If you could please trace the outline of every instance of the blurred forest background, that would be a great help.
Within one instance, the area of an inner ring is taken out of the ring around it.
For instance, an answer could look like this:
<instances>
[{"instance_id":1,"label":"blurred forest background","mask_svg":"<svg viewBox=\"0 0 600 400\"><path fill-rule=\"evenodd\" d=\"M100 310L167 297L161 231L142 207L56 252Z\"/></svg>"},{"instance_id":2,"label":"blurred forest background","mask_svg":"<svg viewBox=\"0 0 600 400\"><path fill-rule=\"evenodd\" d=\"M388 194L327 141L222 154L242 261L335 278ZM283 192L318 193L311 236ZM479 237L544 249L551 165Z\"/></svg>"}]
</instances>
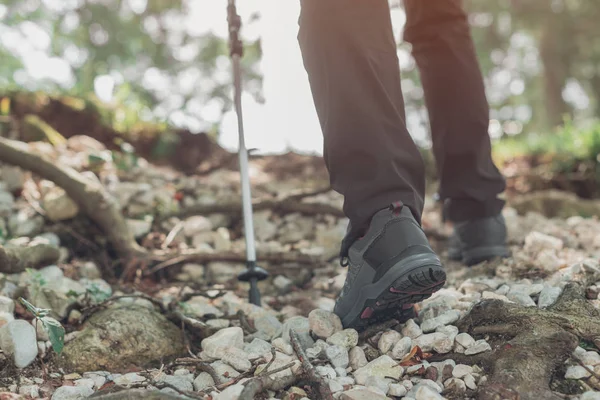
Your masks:
<instances>
[{"instance_id":1,"label":"blurred forest background","mask_svg":"<svg viewBox=\"0 0 600 400\"><path fill-rule=\"evenodd\" d=\"M2 0L0 11L0 93L6 100L0 112L25 120L26 115L35 115L65 136L70 136L74 119L82 121L77 130L92 120L102 125L99 136L110 139L124 135L125 143L152 137L149 142L138 146L145 149L145 155L163 155L175 150L174 142L203 143L180 137L202 132L214 140L219 136L223 115L231 109L231 80L226 37L206 30L194 17L202 21L204 3L191 0ZM469 12L472 31L485 77L491 109L490 134L494 140L496 158L503 164L519 162L519 175L541 175L532 170L551 159L549 186L571 189L584 197L596 196L599 175L600 125L597 121L600 108L600 3L580 0L469 0L464 3ZM260 36L248 38L243 35L261 15L256 13L244 18L242 35L246 45L243 63L245 88L259 103L265 100L262 90L262 73L258 65L262 55ZM400 41L403 83L409 119L419 121L426 130L427 118L417 69L410 56L410 46ZM49 110L46 102L31 98L33 93L61 100ZM395 0L389 6L402 10L402 1ZM74 117L73 110L85 111L86 117ZM191 155L190 163L198 165L196 155ZM57 110L69 116L62 122ZM420 140L424 150L427 155L427 141ZM529 172L523 172L523 159ZM29 117L28 122L40 122Z\"/></svg>"}]
</instances>

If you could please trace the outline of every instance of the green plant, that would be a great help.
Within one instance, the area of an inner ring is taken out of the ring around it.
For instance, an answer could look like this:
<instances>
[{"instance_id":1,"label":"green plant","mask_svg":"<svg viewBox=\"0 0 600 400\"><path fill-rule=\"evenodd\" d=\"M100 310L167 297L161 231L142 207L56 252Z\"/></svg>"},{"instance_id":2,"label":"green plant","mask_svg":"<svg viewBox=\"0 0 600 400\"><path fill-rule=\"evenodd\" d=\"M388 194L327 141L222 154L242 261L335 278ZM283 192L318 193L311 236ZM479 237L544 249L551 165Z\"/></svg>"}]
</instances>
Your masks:
<instances>
[{"instance_id":1,"label":"green plant","mask_svg":"<svg viewBox=\"0 0 600 400\"><path fill-rule=\"evenodd\" d=\"M57 354L61 353L64 347L64 342L65 330L61 323L48 315L50 311L49 309L38 308L33 305L23 298L19 298L19 301L26 307L29 312L33 314L36 320L36 329L38 321L41 322L43 327L48 334L53 349Z\"/></svg>"}]
</instances>

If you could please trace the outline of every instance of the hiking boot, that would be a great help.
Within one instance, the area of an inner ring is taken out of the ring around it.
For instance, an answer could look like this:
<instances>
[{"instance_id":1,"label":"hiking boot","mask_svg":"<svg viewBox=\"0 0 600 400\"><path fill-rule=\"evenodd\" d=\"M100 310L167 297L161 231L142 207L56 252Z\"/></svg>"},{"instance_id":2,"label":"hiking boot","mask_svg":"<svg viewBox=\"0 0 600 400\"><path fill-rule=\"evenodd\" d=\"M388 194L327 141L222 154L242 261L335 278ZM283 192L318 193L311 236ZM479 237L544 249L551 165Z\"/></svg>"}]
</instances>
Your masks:
<instances>
[{"instance_id":1,"label":"hiking boot","mask_svg":"<svg viewBox=\"0 0 600 400\"><path fill-rule=\"evenodd\" d=\"M495 216L462 222L454 223L454 232L449 241L448 246L448 257L453 260L460 261L469 266L497 258L509 257L511 253L506 243L507 237L507 231L505 221L501 213Z\"/></svg>"},{"instance_id":2,"label":"hiking boot","mask_svg":"<svg viewBox=\"0 0 600 400\"><path fill-rule=\"evenodd\" d=\"M346 257L348 272L344 286L335 304L334 311L341 319L344 327L361 330L372 324L394 319L403 322L415 316L413 305L429 297L444 286L446 274L439 259L431 247L422 229L408 208L397 202L375 214L365 234L349 246Z\"/></svg>"}]
</instances>

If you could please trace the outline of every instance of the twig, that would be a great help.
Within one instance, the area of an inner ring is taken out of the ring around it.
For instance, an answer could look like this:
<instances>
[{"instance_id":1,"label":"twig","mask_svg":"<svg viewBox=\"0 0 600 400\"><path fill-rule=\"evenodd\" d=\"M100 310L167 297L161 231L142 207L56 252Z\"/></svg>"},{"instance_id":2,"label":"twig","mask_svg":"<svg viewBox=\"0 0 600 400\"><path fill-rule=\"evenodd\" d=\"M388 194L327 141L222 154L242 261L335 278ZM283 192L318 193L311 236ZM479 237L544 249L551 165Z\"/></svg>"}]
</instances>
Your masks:
<instances>
[{"instance_id":1,"label":"twig","mask_svg":"<svg viewBox=\"0 0 600 400\"><path fill-rule=\"evenodd\" d=\"M204 396L198 394L192 391L184 391L169 383L164 381L158 381L148 373L140 372L139 374L149 379L151 384L159 389L165 388L169 388L173 390L182 395L190 397L196 399L203 400ZM158 373L162 375L162 372Z\"/></svg>"},{"instance_id":2,"label":"twig","mask_svg":"<svg viewBox=\"0 0 600 400\"><path fill-rule=\"evenodd\" d=\"M240 322L240 324L243 330L248 332L249 334L256 333L257 331L250 323L246 315L242 310L238 310L236 314Z\"/></svg>"},{"instance_id":3,"label":"twig","mask_svg":"<svg viewBox=\"0 0 600 400\"><path fill-rule=\"evenodd\" d=\"M219 383L220 379L219 375L213 367L209 364L196 358L181 358L176 360L168 366L172 367L178 365L191 365L195 366L198 371L205 372L209 374L212 378L215 383Z\"/></svg>"},{"instance_id":4,"label":"twig","mask_svg":"<svg viewBox=\"0 0 600 400\"><path fill-rule=\"evenodd\" d=\"M184 221L179 221L172 229L167 236L161 246L161 249L166 250L175 238L183 228L184 224Z\"/></svg>"},{"instance_id":5,"label":"twig","mask_svg":"<svg viewBox=\"0 0 600 400\"><path fill-rule=\"evenodd\" d=\"M193 298L194 297L200 296L213 300L223 296L228 293L226 292L228 291L220 290L214 295L210 295L205 291L196 291L188 293L181 295L179 301L181 302L185 302ZM182 291L185 287L186 286L182 286Z\"/></svg>"},{"instance_id":6,"label":"twig","mask_svg":"<svg viewBox=\"0 0 600 400\"><path fill-rule=\"evenodd\" d=\"M310 362L300 343L300 340L297 333L291 328L289 334L292 346L301 363L305 376L316 386L318 397L318 399L327 400L333 400L333 396L328 385L324 381L322 377L318 376L314 368Z\"/></svg>"},{"instance_id":7,"label":"twig","mask_svg":"<svg viewBox=\"0 0 600 400\"><path fill-rule=\"evenodd\" d=\"M246 261L246 254L239 252L222 252L218 253L212 252L201 252L194 252L173 257L168 255L156 257L156 260L161 262L143 273L147 276L154 274L163 269L187 262L191 262L204 263L216 261L237 262L241 263ZM294 263L314 265L316 267L321 266L325 263L322 258L299 253L282 252L272 253L262 253L258 252L257 258L264 262L275 263Z\"/></svg>"},{"instance_id":8,"label":"twig","mask_svg":"<svg viewBox=\"0 0 600 400\"><path fill-rule=\"evenodd\" d=\"M296 383L301 377L292 374L282 378L274 379L271 375L291 367L294 363L287 364L289 365L278 368L267 374L251 379L245 383L245 386L237 400L252 400L256 399L258 394L266 390L271 390L275 391L282 390Z\"/></svg>"},{"instance_id":9,"label":"twig","mask_svg":"<svg viewBox=\"0 0 600 400\"><path fill-rule=\"evenodd\" d=\"M270 367L275 360L276 356L276 351L274 347L271 347L271 353L272 357L270 361L268 362L263 371L264 372L266 372Z\"/></svg>"},{"instance_id":10,"label":"twig","mask_svg":"<svg viewBox=\"0 0 600 400\"><path fill-rule=\"evenodd\" d=\"M600 380L600 375L595 372L595 371L591 369L587 366L579 359L575 357L573 357L577 362L577 363L590 373L593 376L597 379Z\"/></svg>"},{"instance_id":11,"label":"twig","mask_svg":"<svg viewBox=\"0 0 600 400\"><path fill-rule=\"evenodd\" d=\"M210 336L214 332L215 328L212 328L204 323L200 321L186 316L179 310L174 310L170 315L176 319L184 323L195 330L199 331L201 335L205 337Z\"/></svg>"}]
</instances>

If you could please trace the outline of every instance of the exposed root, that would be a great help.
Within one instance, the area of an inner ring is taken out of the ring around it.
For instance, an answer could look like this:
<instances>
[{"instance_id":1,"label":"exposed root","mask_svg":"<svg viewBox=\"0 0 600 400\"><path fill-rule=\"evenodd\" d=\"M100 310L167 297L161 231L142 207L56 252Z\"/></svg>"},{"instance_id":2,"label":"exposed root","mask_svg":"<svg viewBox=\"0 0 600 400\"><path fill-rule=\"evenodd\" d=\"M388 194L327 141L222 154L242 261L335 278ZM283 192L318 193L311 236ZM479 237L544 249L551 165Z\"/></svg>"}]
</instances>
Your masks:
<instances>
[{"instance_id":1,"label":"exposed root","mask_svg":"<svg viewBox=\"0 0 600 400\"><path fill-rule=\"evenodd\" d=\"M554 374L571 356L581 338L600 345L600 312L585 300L584 289L580 283L570 283L566 287L556 303L547 309L523 306L498 300L487 300L479 303L457 324L460 330L472 333L483 332L493 335L497 334L501 335L492 353L487 355L491 365L489 381L478 390L478 399L483 400L516 399L521 400L548 399L559 399L563 397L550 390L550 382ZM511 339L504 342L507 336Z\"/></svg>"},{"instance_id":2,"label":"exposed root","mask_svg":"<svg viewBox=\"0 0 600 400\"><path fill-rule=\"evenodd\" d=\"M33 154L25 143L0 137L0 161L11 164L32 172L43 178L51 181L63 189L68 195L93 222L97 224L105 234L117 253L122 257L127 258L135 254L146 254L145 250L136 243L113 197L106 191L100 183L86 178L74 169L66 166L58 165L43 155Z\"/></svg>"},{"instance_id":3,"label":"exposed root","mask_svg":"<svg viewBox=\"0 0 600 400\"><path fill-rule=\"evenodd\" d=\"M55 263L59 259L60 255L58 248L44 244L36 244L36 245L17 247L4 247L0 245L0 272L12 274L13 273L19 273L24 271L28 268L35 268Z\"/></svg>"}]
</instances>

